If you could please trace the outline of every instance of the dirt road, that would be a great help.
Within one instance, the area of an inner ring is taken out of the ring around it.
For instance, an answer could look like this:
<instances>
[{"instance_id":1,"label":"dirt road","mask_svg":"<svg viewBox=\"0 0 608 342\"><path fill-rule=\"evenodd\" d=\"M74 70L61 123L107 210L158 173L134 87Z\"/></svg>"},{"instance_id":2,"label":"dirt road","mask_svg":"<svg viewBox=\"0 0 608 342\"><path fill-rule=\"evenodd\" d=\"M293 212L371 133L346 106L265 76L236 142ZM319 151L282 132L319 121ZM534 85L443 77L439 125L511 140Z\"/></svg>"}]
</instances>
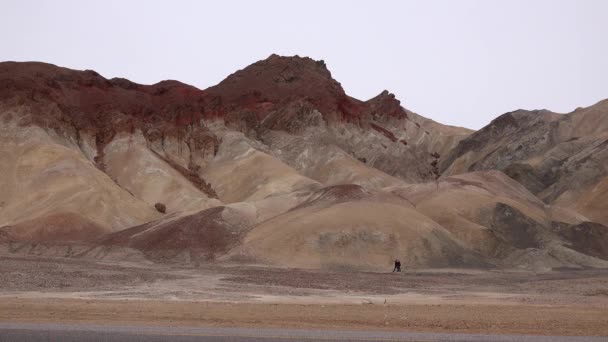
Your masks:
<instances>
[{"instance_id":1,"label":"dirt road","mask_svg":"<svg viewBox=\"0 0 608 342\"><path fill-rule=\"evenodd\" d=\"M203 341L224 342L243 342L262 341L287 342L313 341L355 341L360 342L397 341L476 342L595 342L606 341L601 337L576 337L513 335L499 335L436 333L416 333L406 332L323 330L301 329L220 328L196 328L111 325L24 324L10 324L0 323L0 342L11 341L50 342L58 341L65 342L158 342L164 341L185 342Z\"/></svg>"}]
</instances>

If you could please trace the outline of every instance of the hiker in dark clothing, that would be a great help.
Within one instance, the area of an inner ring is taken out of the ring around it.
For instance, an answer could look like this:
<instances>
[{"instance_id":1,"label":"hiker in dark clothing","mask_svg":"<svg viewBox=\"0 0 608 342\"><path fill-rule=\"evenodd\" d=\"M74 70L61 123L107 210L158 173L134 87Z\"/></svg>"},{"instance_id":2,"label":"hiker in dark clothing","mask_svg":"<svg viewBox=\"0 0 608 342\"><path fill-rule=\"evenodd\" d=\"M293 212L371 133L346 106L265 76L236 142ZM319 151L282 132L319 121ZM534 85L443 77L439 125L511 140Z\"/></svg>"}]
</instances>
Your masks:
<instances>
[{"instance_id":1,"label":"hiker in dark clothing","mask_svg":"<svg viewBox=\"0 0 608 342\"><path fill-rule=\"evenodd\" d=\"M395 259L394 263L394 267L393 272L401 272L401 264L400 260L396 259Z\"/></svg>"}]
</instances>

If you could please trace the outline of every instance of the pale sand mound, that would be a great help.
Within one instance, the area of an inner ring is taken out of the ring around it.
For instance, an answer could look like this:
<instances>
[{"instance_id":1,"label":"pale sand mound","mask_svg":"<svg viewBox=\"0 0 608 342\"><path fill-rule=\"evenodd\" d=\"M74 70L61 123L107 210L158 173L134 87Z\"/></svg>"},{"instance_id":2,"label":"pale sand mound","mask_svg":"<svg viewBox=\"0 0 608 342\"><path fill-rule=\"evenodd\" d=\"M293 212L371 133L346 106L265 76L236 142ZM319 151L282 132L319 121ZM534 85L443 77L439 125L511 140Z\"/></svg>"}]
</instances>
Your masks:
<instances>
[{"instance_id":1,"label":"pale sand mound","mask_svg":"<svg viewBox=\"0 0 608 342\"><path fill-rule=\"evenodd\" d=\"M575 205L575 209L582 214L594 221L602 224L608 226L608 177L605 177L602 181L581 195Z\"/></svg>"},{"instance_id":2,"label":"pale sand mound","mask_svg":"<svg viewBox=\"0 0 608 342\"><path fill-rule=\"evenodd\" d=\"M120 186L126 189L136 197L153 206L157 203L163 203L166 207L168 213L178 211L202 210L223 204L218 200L211 198L193 185L190 181L157 155L147 148L145 139L140 132L132 135L122 134L106 146L104 158L105 170Z\"/></svg>"},{"instance_id":3,"label":"pale sand mound","mask_svg":"<svg viewBox=\"0 0 608 342\"><path fill-rule=\"evenodd\" d=\"M150 259L162 262L197 263L214 259L239 244L251 223L248 217L237 210L225 207L215 207L192 214L173 215L159 220L111 234L100 241L101 245L126 247L142 251Z\"/></svg>"},{"instance_id":4,"label":"pale sand mound","mask_svg":"<svg viewBox=\"0 0 608 342\"><path fill-rule=\"evenodd\" d=\"M257 261L283 266L310 268L350 268L383 270L390 269L394 258L399 258L406 267L432 267L474 265L482 265L476 258L465 251L446 230L428 218L412 209L408 203L395 196L378 192L371 192L355 185L345 185L322 189L307 201L291 210L254 227L246 236L243 247L235 249L232 253L233 258L252 258Z\"/></svg>"},{"instance_id":5,"label":"pale sand mound","mask_svg":"<svg viewBox=\"0 0 608 342\"><path fill-rule=\"evenodd\" d=\"M203 177L210 182L221 200L226 203L261 200L270 195L286 194L297 190L320 187L319 183L301 175L295 170L274 157L257 149L262 147L244 137L241 133L231 132L224 134L217 156L202 172Z\"/></svg>"},{"instance_id":6,"label":"pale sand mound","mask_svg":"<svg viewBox=\"0 0 608 342\"><path fill-rule=\"evenodd\" d=\"M0 126L0 190L0 226L10 225L54 214L67 212L76 213L102 227L111 230L118 230L152 220L159 215L152 207L135 198L115 184L109 177L98 169L76 148L67 147L59 143L60 137L52 138L42 129L35 127L24 128L9 124Z\"/></svg>"},{"instance_id":7,"label":"pale sand mound","mask_svg":"<svg viewBox=\"0 0 608 342\"><path fill-rule=\"evenodd\" d=\"M492 208L495 203L501 202L515 207L539 221L548 221L545 204L521 185L501 172L497 171L482 171L444 178L437 182L414 184L402 187L395 187L386 189L408 200L420 210L428 214L453 213L468 217L474 217L481 208ZM582 219L577 220L573 218L576 223Z\"/></svg>"},{"instance_id":8,"label":"pale sand mound","mask_svg":"<svg viewBox=\"0 0 608 342\"><path fill-rule=\"evenodd\" d=\"M21 222L17 224L0 228L0 241L43 242L86 242L94 240L111 231L77 214L69 213L57 213L47 216Z\"/></svg>"},{"instance_id":9,"label":"pale sand mound","mask_svg":"<svg viewBox=\"0 0 608 342\"><path fill-rule=\"evenodd\" d=\"M602 226L585 226L586 218L563 208L547 206L521 185L499 171L484 171L449 177L436 182L396 188L391 188L392 192L409 200L417 210L431 218L452 233L465 246L485 256L488 260L507 267L534 267L585 266L604 267L607 263L596 258L608 259L603 249L608 237L603 231ZM602 241L591 242L583 236L590 232Z\"/></svg>"},{"instance_id":10,"label":"pale sand mound","mask_svg":"<svg viewBox=\"0 0 608 342\"><path fill-rule=\"evenodd\" d=\"M335 144L331 139L337 132L327 130L323 127L316 127L307 130L300 135L294 135L280 131L270 131L266 133L263 139L277 156L304 175L325 185L356 184L371 188L379 188L404 184L402 180L387 174L373 167L368 166Z\"/></svg>"},{"instance_id":11,"label":"pale sand mound","mask_svg":"<svg viewBox=\"0 0 608 342\"><path fill-rule=\"evenodd\" d=\"M257 224L284 213L302 203L310 198L312 191L310 190L302 190L284 194L272 195L260 200L248 202L237 202L225 205L227 207L237 210L250 219L255 224Z\"/></svg>"},{"instance_id":12,"label":"pale sand mound","mask_svg":"<svg viewBox=\"0 0 608 342\"><path fill-rule=\"evenodd\" d=\"M498 242L487 225L488 220L498 203L503 203L519 210L536 221L546 223L550 222L545 210L544 204L522 186L502 173L497 171L471 173L458 176L449 177L438 182L419 184L389 189L394 193L407 199L422 213L428 216L447 229L466 245L486 255L491 255L496 252Z\"/></svg>"}]
</instances>

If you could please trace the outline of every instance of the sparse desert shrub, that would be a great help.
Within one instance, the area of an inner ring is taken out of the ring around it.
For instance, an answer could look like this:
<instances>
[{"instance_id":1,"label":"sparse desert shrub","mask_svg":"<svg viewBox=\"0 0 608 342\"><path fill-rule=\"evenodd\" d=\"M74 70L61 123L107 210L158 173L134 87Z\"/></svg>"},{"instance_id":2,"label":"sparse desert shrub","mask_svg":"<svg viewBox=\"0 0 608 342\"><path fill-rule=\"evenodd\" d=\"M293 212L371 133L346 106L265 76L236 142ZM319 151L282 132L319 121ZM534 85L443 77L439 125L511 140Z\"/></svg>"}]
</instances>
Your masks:
<instances>
[{"instance_id":1,"label":"sparse desert shrub","mask_svg":"<svg viewBox=\"0 0 608 342\"><path fill-rule=\"evenodd\" d=\"M156 203L154 206L156 210L163 214L166 213L166 206L162 203Z\"/></svg>"}]
</instances>

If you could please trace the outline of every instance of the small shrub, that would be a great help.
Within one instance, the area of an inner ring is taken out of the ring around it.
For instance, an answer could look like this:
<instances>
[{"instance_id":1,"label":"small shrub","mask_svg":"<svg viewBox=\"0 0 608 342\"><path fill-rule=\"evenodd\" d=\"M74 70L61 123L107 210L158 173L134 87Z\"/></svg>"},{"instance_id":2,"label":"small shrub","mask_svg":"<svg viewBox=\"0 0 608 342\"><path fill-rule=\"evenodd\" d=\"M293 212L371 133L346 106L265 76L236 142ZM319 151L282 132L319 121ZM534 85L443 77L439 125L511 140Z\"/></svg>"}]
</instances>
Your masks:
<instances>
[{"instance_id":1,"label":"small shrub","mask_svg":"<svg viewBox=\"0 0 608 342\"><path fill-rule=\"evenodd\" d=\"M163 214L166 213L166 206L162 203L156 203L154 206L156 210Z\"/></svg>"}]
</instances>

